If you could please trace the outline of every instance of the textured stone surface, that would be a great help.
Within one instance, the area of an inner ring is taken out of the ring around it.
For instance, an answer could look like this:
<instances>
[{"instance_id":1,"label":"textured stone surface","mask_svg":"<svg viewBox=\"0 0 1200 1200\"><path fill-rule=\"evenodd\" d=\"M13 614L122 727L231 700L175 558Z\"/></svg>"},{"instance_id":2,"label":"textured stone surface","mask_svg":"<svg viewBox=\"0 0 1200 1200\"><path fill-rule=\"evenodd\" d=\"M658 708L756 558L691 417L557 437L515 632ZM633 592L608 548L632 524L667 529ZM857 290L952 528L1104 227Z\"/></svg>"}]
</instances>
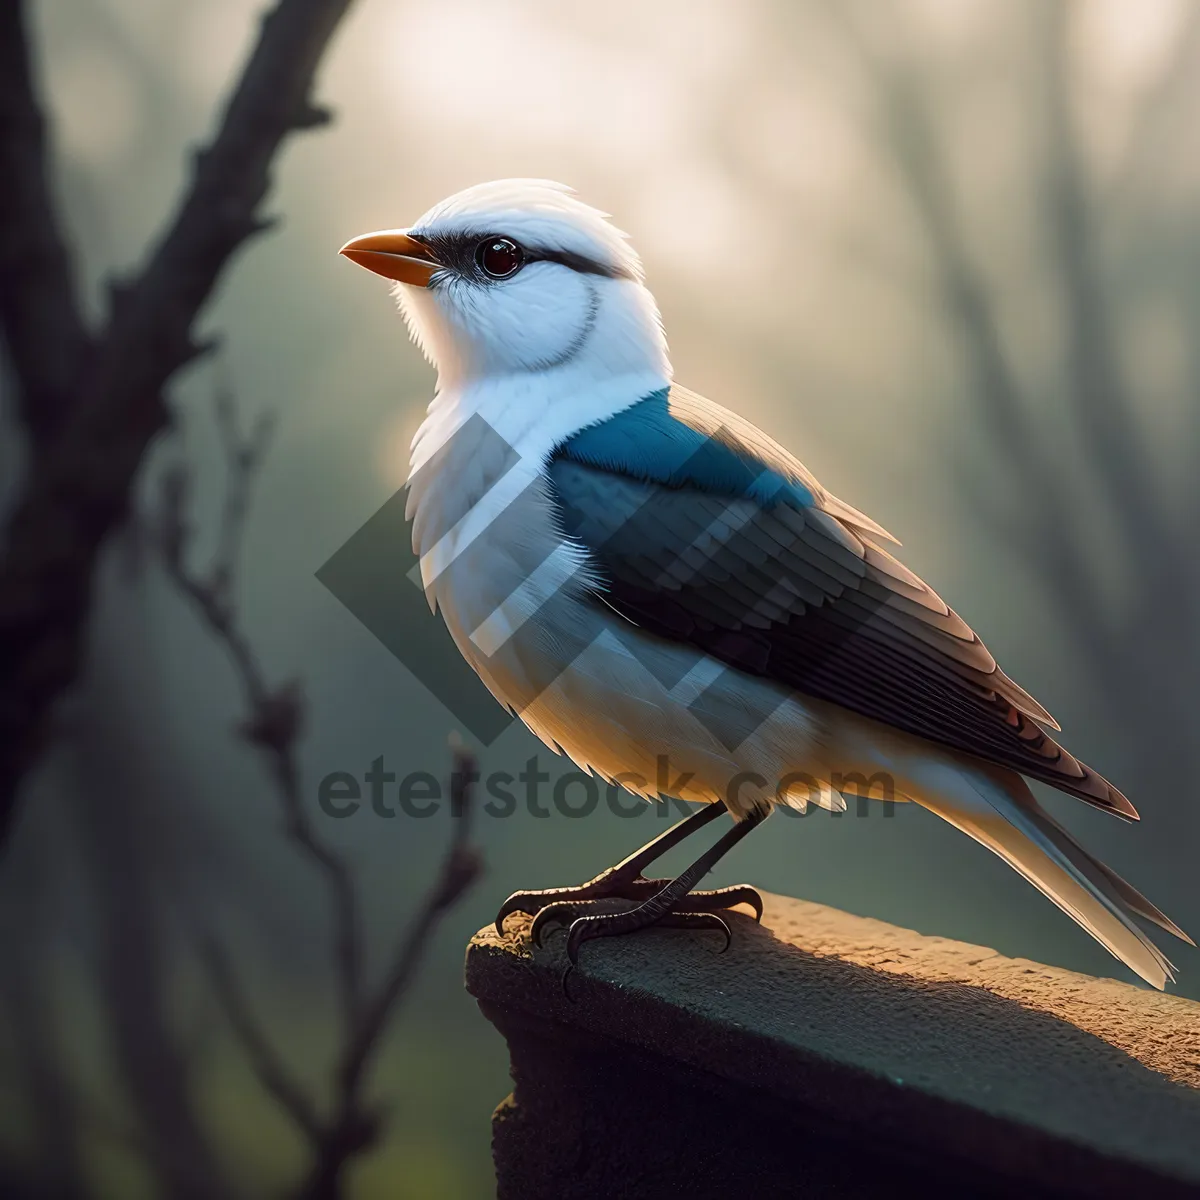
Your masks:
<instances>
[{"instance_id":1,"label":"textured stone surface","mask_svg":"<svg viewBox=\"0 0 1200 1200\"><path fill-rule=\"evenodd\" d=\"M504 939L487 929L473 939L467 957L467 986L509 1040L516 1088L497 1116L495 1144L502 1196L674 1195L727 1196L739 1171L752 1196L868 1194L922 1182L950 1186L959 1194L1003 1194L1020 1183L1023 1195L1200 1196L1200 1004L999 955L988 949L921 935L810 903L768 895L763 926L735 916L733 946L722 956L715 935L660 931L586 945L567 1000L561 993L562 933L552 933L542 951L531 949L526 918L509 918Z\"/></svg>"}]
</instances>

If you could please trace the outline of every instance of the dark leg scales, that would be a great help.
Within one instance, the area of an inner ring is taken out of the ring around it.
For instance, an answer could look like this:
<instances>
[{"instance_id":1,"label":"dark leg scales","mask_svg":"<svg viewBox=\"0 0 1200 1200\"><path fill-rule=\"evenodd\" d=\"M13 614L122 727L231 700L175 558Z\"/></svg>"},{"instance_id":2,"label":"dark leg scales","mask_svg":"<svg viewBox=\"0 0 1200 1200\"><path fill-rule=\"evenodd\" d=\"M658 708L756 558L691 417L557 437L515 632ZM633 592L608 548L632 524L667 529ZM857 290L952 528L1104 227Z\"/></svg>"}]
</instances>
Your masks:
<instances>
[{"instance_id":1,"label":"dark leg scales","mask_svg":"<svg viewBox=\"0 0 1200 1200\"><path fill-rule=\"evenodd\" d=\"M711 912L693 911L689 910L675 910L656 918L652 925L638 926L629 930L614 928L609 924L610 915L621 916L627 914L598 914L576 918L569 927L566 949L568 959L572 967L577 965L579 950L583 943L596 937L612 936L642 928L667 929L708 930L722 933L724 940L721 953L727 950L732 940L732 932L723 917Z\"/></svg>"},{"instance_id":2,"label":"dark leg scales","mask_svg":"<svg viewBox=\"0 0 1200 1200\"><path fill-rule=\"evenodd\" d=\"M549 904L568 901L578 901L612 897L621 897L641 901L648 898L646 891L654 882L643 879L642 872L654 861L688 836L727 811L722 803L705 806L665 831L639 850L585 884L575 887L514 892L501 906L495 921L497 933L502 936L504 918L515 912L537 913ZM622 893L631 885L642 888L629 896Z\"/></svg>"},{"instance_id":3,"label":"dark leg scales","mask_svg":"<svg viewBox=\"0 0 1200 1200\"><path fill-rule=\"evenodd\" d=\"M556 893L546 893L544 906L539 909L530 930L531 940L540 947L548 927L552 924L601 914L591 913L596 899L619 898L634 901L640 905L662 892L672 881L665 879L644 880L637 879L612 890L583 897L578 894L581 889L563 889ZM688 894L685 906L689 913L710 914L722 912L741 903L753 908L756 922L762 919L763 902L757 890L747 885L737 885L706 891L694 891ZM696 927L679 925L673 927Z\"/></svg>"},{"instance_id":4,"label":"dark leg scales","mask_svg":"<svg viewBox=\"0 0 1200 1200\"><path fill-rule=\"evenodd\" d=\"M691 890L729 850L765 819L766 813L760 810L749 815L729 829L715 844L665 887L636 908L624 912L577 917L569 928L566 950L570 966L575 967L580 949L585 942L599 937L620 936L661 924L666 920L683 918L688 928L722 928L728 937L729 931L726 922L713 912L695 912ZM761 898L757 899L756 909L761 914ZM570 968L563 978L564 993ZM728 907L728 893L723 899ZM731 889L720 889L727 894Z\"/></svg>"},{"instance_id":5,"label":"dark leg scales","mask_svg":"<svg viewBox=\"0 0 1200 1200\"><path fill-rule=\"evenodd\" d=\"M726 811L724 804L713 804L690 815L617 865L580 887L514 893L503 903L496 919L497 932L503 936L503 919L512 912L536 913L530 936L538 946L549 922L570 919L566 948L569 965L562 979L564 993L568 995L566 985L583 943L596 938L628 934L652 927L718 930L724 935L726 949L731 939L728 923L718 914L740 903L750 904L759 920L764 908L758 891L744 885L703 892L691 891L721 857L765 818L766 812L759 809L739 821L674 880L646 880L641 871L684 838ZM618 898L636 901L637 907L616 913L585 913L594 900Z\"/></svg>"},{"instance_id":6,"label":"dark leg scales","mask_svg":"<svg viewBox=\"0 0 1200 1200\"><path fill-rule=\"evenodd\" d=\"M711 930L723 934L723 944L719 953L723 953L731 946L732 932L727 922L714 912L684 911L677 910L658 918L652 925L656 929ZM605 914L596 914L589 916L581 916L570 922L567 945L568 963L559 983L567 1000L572 1000L567 983L577 966L579 946L591 936L609 936L609 931L602 931L589 935L589 921L605 921ZM761 916L761 898L752 888L739 887L722 890L754 892L757 902L758 920ZM585 908L591 904L587 901L571 902Z\"/></svg>"},{"instance_id":7,"label":"dark leg scales","mask_svg":"<svg viewBox=\"0 0 1200 1200\"><path fill-rule=\"evenodd\" d=\"M540 917L549 910L566 911L566 906L589 906L592 901L613 898L632 900L641 903L665 886L668 880L646 880L639 877L619 878L615 867L585 884L554 889L541 889L516 892L509 896L502 905L496 917L497 932L502 934L504 919L516 911L535 915L534 930L542 924Z\"/></svg>"}]
</instances>

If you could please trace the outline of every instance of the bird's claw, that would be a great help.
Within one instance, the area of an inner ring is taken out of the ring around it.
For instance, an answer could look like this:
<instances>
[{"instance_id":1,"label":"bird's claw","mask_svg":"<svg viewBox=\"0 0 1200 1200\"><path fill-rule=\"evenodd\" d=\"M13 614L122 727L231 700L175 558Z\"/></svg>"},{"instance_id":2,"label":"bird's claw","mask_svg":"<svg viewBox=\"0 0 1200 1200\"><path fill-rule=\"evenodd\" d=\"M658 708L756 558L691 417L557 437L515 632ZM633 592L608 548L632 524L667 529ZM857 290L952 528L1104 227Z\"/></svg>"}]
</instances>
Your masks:
<instances>
[{"instance_id":1,"label":"bird's claw","mask_svg":"<svg viewBox=\"0 0 1200 1200\"><path fill-rule=\"evenodd\" d=\"M513 892L501 905L496 915L494 923L497 935L502 938L504 934L503 922L506 918L516 912L528 912L532 910L524 906L530 902L530 897L534 894L529 892Z\"/></svg>"},{"instance_id":2,"label":"bird's claw","mask_svg":"<svg viewBox=\"0 0 1200 1200\"><path fill-rule=\"evenodd\" d=\"M726 953L732 942L732 931L728 922L716 911L689 910L668 912L648 921L633 923L629 920L637 910L579 916L569 924L565 949L568 962L560 981L564 997L574 1004L568 988L568 980L577 969L580 951L585 942L608 936L616 936L656 928L716 931L723 935L723 945L718 953ZM761 897L755 889L743 885L689 895L688 901L698 900L712 904L716 910L724 910L738 903L745 903L755 909L755 921L761 920L763 909ZM542 935L548 923L589 906L588 900L559 901L540 910L531 929L531 938L540 948Z\"/></svg>"},{"instance_id":3,"label":"bird's claw","mask_svg":"<svg viewBox=\"0 0 1200 1200\"><path fill-rule=\"evenodd\" d=\"M591 907L592 901L581 899L557 901L547 905L538 911L530 927L529 938L536 947L541 948L543 944L543 938L549 925L567 918L573 913L578 913Z\"/></svg>"},{"instance_id":4,"label":"bird's claw","mask_svg":"<svg viewBox=\"0 0 1200 1200\"><path fill-rule=\"evenodd\" d=\"M515 912L540 915L550 907L560 913L564 911L561 906L608 898L618 898L640 903L650 898L671 881L663 879L623 878L607 872L582 885L555 889L526 890L512 893L502 904L494 921L498 936L503 936L503 921ZM535 940L540 946L540 932L546 923L535 920L534 928L539 932Z\"/></svg>"},{"instance_id":5,"label":"bird's claw","mask_svg":"<svg viewBox=\"0 0 1200 1200\"><path fill-rule=\"evenodd\" d=\"M566 896L575 896L577 901L594 896L591 883L574 888L559 889L524 890L512 893L500 906L495 919L495 926L498 936L502 937L504 933L503 924L506 918L515 913L538 914L546 908L566 901Z\"/></svg>"},{"instance_id":6,"label":"bird's claw","mask_svg":"<svg viewBox=\"0 0 1200 1200\"><path fill-rule=\"evenodd\" d=\"M568 964L563 973L560 980L560 985L565 999L572 1004L575 1002L569 991L568 985L568 981L574 972L576 967L572 964Z\"/></svg>"},{"instance_id":7,"label":"bird's claw","mask_svg":"<svg viewBox=\"0 0 1200 1200\"><path fill-rule=\"evenodd\" d=\"M671 915L698 916L727 910L738 904L745 904L753 908L755 922L762 922L763 902L759 891L747 885L736 885L720 889L691 893L687 898L688 909L684 913ZM573 914L582 917L595 901L586 899L556 901L543 907L537 912L529 932L530 939L537 948L541 948L548 926L569 919ZM640 881L621 891L620 898L635 900L642 896L648 898L661 889L662 881L656 880ZM698 928L702 926L696 923L674 925L665 917L657 923L664 927ZM716 928L710 924L702 927Z\"/></svg>"},{"instance_id":8,"label":"bird's claw","mask_svg":"<svg viewBox=\"0 0 1200 1200\"><path fill-rule=\"evenodd\" d=\"M572 967L577 966L580 949L584 943L597 938L634 932L644 929L672 929L705 930L721 932L724 938L722 953L728 949L732 940L732 932L727 921L716 912L690 911L670 912L644 925L630 926L627 919L630 914L599 914L576 918L569 927L566 945L566 955Z\"/></svg>"},{"instance_id":9,"label":"bird's claw","mask_svg":"<svg viewBox=\"0 0 1200 1200\"><path fill-rule=\"evenodd\" d=\"M585 942L597 938L631 933L646 928L671 928L720 932L724 936L720 953L726 952L732 943L732 930L720 913L742 903L753 910L755 922L761 922L764 907L760 892L746 884L690 893L686 898L687 910L664 912L649 903L670 881L644 878L616 879L607 874L578 887L512 893L501 906L496 919L497 933L503 936L503 920L515 911L535 914L528 934L533 945L540 949L550 924L569 921L565 951L568 962L559 982L565 998L574 1004L567 982L577 969L580 950ZM596 899L617 898L638 902L640 907L622 912L586 913Z\"/></svg>"},{"instance_id":10,"label":"bird's claw","mask_svg":"<svg viewBox=\"0 0 1200 1200\"><path fill-rule=\"evenodd\" d=\"M758 890L748 885L732 885L720 889L692 892L686 897L687 911L701 913L726 911L739 904L744 904L754 909L754 921L761 923L764 910L764 902Z\"/></svg>"},{"instance_id":11,"label":"bird's claw","mask_svg":"<svg viewBox=\"0 0 1200 1200\"><path fill-rule=\"evenodd\" d=\"M565 918L595 900L608 898L621 899L642 903L656 894L670 882L662 879L645 879L640 877L619 881L599 877L579 887L515 892L506 899L498 911L495 922L498 936L503 936L503 921L514 912L534 913L535 918L530 930L530 935L535 945L540 947L547 927L551 923ZM724 888L691 892L687 899L689 912L720 912L743 903L753 909L755 922L761 922L764 906L760 892L748 885L732 885Z\"/></svg>"},{"instance_id":12,"label":"bird's claw","mask_svg":"<svg viewBox=\"0 0 1200 1200\"><path fill-rule=\"evenodd\" d=\"M672 913L658 923L660 927L696 930L708 930L722 933L724 941L720 953L726 952L732 941L732 931L727 921L716 912L701 912L685 911Z\"/></svg>"}]
</instances>

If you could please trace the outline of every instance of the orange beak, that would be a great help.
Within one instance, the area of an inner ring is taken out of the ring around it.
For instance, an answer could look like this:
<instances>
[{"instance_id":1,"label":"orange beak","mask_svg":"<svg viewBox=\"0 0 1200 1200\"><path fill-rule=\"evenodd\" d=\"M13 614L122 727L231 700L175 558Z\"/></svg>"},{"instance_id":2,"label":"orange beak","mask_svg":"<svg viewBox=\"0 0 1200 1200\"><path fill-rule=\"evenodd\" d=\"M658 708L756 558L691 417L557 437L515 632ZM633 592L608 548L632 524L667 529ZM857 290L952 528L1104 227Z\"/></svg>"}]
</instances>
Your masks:
<instances>
[{"instance_id":1,"label":"orange beak","mask_svg":"<svg viewBox=\"0 0 1200 1200\"><path fill-rule=\"evenodd\" d=\"M364 234L349 241L340 249L339 253L376 274L410 285L424 287L428 285L433 275L441 266L423 243L398 230L389 230Z\"/></svg>"}]
</instances>

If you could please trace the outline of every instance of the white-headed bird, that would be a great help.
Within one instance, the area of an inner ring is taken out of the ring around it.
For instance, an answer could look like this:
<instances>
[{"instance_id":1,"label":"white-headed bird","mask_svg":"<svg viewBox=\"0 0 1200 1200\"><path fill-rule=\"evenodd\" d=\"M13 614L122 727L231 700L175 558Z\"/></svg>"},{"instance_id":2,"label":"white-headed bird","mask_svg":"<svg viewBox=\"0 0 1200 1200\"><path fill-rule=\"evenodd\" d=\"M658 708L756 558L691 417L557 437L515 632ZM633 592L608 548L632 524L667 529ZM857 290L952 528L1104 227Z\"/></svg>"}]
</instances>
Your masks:
<instances>
[{"instance_id":1,"label":"white-headed bird","mask_svg":"<svg viewBox=\"0 0 1200 1200\"><path fill-rule=\"evenodd\" d=\"M412 337L438 371L435 395L412 446L408 510L425 593L483 683L540 738L587 770L636 793L709 803L629 858L580 887L515 894L499 912L536 911L535 936L553 919L568 919L571 962L587 939L661 924L729 930L719 912L741 902L762 910L754 889L692 890L719 857L779 805L844 807L843 793L880 783L889 799L920 803L994 851L1145 980L1161 989L1172 966L1139 926L1139 919L1191 940L1146 898L1090 855L1039 805L1025 780L1039 780L1127 820L1138 816L1122 793L1056 743L1050 714L1004 673L969 626L885 547L895 540L873 520L830 494L796 458L745 420L674 383L659 313L633 249L618 228L560 184L510 179L469 188L436 205L410 228L366 234L344 245L343 255L392 281ZM684 836L727 810L734 826L677 880L646 879L644 868ZM590 901L612 895L638 902L632 910L595 912Z\"/></svg>"}]
</instances>

